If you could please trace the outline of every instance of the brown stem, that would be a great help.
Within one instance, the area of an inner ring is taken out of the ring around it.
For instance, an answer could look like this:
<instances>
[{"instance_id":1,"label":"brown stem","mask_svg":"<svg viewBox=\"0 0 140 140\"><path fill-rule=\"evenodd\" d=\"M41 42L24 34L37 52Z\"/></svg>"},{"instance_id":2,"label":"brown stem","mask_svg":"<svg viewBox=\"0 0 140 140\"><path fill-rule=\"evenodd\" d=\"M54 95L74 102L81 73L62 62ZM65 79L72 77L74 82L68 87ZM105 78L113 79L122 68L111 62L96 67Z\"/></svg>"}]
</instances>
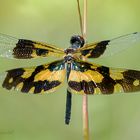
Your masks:
<instances>
[{"instance_id":1,"label":"brown stem","mask_svg":"<svg viewBox=\"0 0 140 140\"><path fill-rule=\"evenodd\" d=\"M80 4L79 0L77 0L77 5L79 17L80 28L82 36L83 36L83 28L82 17L81 13Z\"/></svg>"},{"instance_id":2,"label":"brown stem","mask_svg":"<svg viewBox=\"0 0 140 140\"><path fill-rule=\"evenodd\" d=\"M89 130L88 115L88 98L86 94L84 94L83 97L83 134L84 140L89 140ZM84 10L83 21L82 19L80 7L79 0L77 0L78 8L79 19L80 23L81 33L85 40L86 40L87 36L87 0L84 0ZM84 57L83 60L85 60Z\"/></svg>"},{"instance_id":3,"label":"brown stem","mask_svg":"<svg viewBox=\"0 0 140 140\"><path fill-rule=\"evenodd\" d=\"M86 94L84 94L83 97L83 134L84 140L89 140L89 130L88 117L88 98Z\"/></svg>"},{"instance_id":4,"label":"brown stem","mask_svg":"<svg viewBox=\"0 0 140 140\"><path fill-rule=\"evenodd\" d=\"M88 110L88 97L85 93L83 96L83 132L84 140L89 140L89 125ZM84 8L83 23L83 36L86 41L87 35L87 0L84 0Z\"/></svg>"}]
</instances>

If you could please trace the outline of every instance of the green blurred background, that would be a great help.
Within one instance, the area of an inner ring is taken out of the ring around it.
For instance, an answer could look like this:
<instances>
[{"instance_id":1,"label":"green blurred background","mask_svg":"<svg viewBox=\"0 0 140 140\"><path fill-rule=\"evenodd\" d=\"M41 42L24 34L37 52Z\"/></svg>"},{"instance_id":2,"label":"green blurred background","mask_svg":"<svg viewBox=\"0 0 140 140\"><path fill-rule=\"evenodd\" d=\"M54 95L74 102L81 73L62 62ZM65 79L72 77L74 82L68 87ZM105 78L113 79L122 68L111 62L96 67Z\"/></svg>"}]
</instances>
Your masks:
<instances>
[{"instance_id":1,"label":"green blurred background","mask_svg":"<svg viewBox=\"0 0 140 140\"><path fill-rule=\"evenodd\" d=\"M10 92L0 88L0 140L66 140L82 140L82 96L78 95L73 95L72 116L71 124L67 127L64 123L65 102L66 94L66 84L53 94L45 95L18 94L15 92ZM59 46L65 48L69 46L69 40L72 35L76 34L80 34L79 21L77 10L77 5L76 0L23 0L0 0L0 33L8 34L20 38L25 38L34 40L45 41ZM132 94L120 94L108 96L89 96L89 113L90 135L91 140L140 140L140 94L136 93ZM91 42L99 40L108 39L136 31L140 31L140 0L88 0L88 42ZM94 62L108 66L135 69L140 69L140 43L139 46L134 46L117 55L99 61L93 60ZM50 61L53 59L43 59L27 61L15 61L1 58L0 63L1 72L11 68L42 64Z\"/></svg>"}]
</instances>

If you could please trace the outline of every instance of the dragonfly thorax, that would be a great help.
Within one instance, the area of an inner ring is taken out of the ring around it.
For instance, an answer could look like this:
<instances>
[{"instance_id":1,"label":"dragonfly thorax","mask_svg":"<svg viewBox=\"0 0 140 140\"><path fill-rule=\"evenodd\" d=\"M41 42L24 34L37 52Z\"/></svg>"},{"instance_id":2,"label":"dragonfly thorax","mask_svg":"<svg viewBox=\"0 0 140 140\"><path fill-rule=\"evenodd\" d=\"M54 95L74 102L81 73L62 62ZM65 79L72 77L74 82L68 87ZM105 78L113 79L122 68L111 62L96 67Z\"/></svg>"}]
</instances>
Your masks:
<instances>
[{"instance_id":1,"label":"dragonfly thorax","mask_svg":"<svg viewBox=\"0 0 140 140\"><path fill-rule=\"evenodd\" d=\"M70 63L74 60L73 56L70 55L66 55L64 58L65 63Z\"/></svg>"}]
</instances>

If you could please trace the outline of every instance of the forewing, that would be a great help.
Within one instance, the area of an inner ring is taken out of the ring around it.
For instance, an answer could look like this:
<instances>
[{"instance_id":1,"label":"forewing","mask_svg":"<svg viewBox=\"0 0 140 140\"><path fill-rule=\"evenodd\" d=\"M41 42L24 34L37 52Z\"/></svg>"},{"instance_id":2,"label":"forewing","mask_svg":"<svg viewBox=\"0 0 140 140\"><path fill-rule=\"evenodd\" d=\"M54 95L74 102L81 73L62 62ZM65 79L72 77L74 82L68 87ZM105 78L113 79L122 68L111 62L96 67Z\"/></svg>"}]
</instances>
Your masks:
<instances>
[{"instance_id":1,"label":"forewing","mask_svg":"<svg viewBox=\"0 0 140 140\"><path fill-rule=\"evenodd\" d=\"M57 87L59 87L62 83L64 79L65 75L65 70L63 60L58 60L60 61L56 61L49 64L42 65L35 67L24 68L20 68L9 70L4 74L2 72L1 77L1 81L2 87L7 89L9 90L13 89L26 93L47 93L55 91Z\"/></svg>"},{"instance_id":2,"label":"forewing","mask_svg":"<svg viewBox=\"0 0 140 140\"><path fill-rule=\"evenodd\" d=\"M133 45L137 45L135 44L140 43L140 32L134 32L136 33L129 34L115 38L110 40L106 40L95 43L87 44L83 47L78 50L77 51L77 52L81 52L81 54L87 58L94 58L110 56L123 50L133 46Z\"/></svg>"},{"instance_id":3,"label":"forewing","mask_svg":"<svg viewBox=\"0 0 140 140\"><path fill-rule=\"evenodd\" d=\"M80 61L78 62L73 62L72 68L68 81L68 85L72 92L79 94L106 94L121 93L126 92L124 93L140 91L140 71L134 70L120 69L110 68L103 66L93 64L85 62Z\"/></svg>"},{"instance_id":4,"label":"forewing","mask_svg":"<svg viewBox=\"0 0 140 140\"><path fill-rule=\"evenodd\" d=\"M0 35L0 57L14 58L21 59L27 59L41 57L46 57L51 55L52 56L60 56L64 55L64 51L58 48L57 48L53 45L48 44L40 42L33 41L24 39L18 39L7 35L1 34Z\"/></svg>"}]
</instances>

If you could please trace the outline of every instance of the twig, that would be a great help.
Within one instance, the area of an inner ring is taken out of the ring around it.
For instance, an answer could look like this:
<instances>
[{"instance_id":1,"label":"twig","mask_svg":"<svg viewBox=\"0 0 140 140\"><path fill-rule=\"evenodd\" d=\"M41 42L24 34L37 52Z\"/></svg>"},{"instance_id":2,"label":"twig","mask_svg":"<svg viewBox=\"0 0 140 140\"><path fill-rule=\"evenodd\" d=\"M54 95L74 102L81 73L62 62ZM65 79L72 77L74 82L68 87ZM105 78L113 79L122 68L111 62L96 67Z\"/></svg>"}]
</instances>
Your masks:
<instances>
[{"instance_id":1,"label":"twig","mask_svg":"<svg viewBox=\"0 0 140 140\"><path fill-rule=\"evenodd\" d=\"M83 30L82 17L81 13L80 4L79 0L77 0L78 11L79 17L79 22L80 20L79 24L80 22L80 28L82 36L85 36L83 34Z\"/></svg>"},{"instance_id":2,"label":"twig","mask_svg":"<svg viewBox=\"0 0 140 140\"><path fill-rule=\"evenodd\" d=\"M84 140L89 140L89 127L88 112L88 97L85 93L83 96L83 130ZM83 23L83 36L86 41L87 35L87 0L84 0L84 8Z\"/></svg>"},{"instance_id":3,"label":"twig","mask_svg":"<svg viewBox=\"0 0 140 140\"><path fill-rule=\"evenodd\" d=\"M86 41L87 35L87 0L84 0L84 9L83 22L83 30L82 28L83 32L83 36Z\"/></svg>"},{"instance_id":4,"label":"twig","mask_svg":"<svg viewBox=\"0 0 140 140\"><path fill-rule=\"evenodd\" d=\"M83 134L84 140L89 140L89 130L88 117L88 98L86 94L84 94L83 97Z\"/></svg>"},{"instance_id":5,"label":"twig","mask_svg":"<svg viewBox=\"0 0 140 140\"><path fill-rule=\"evenodd\" d=\"M84 94L83 97L83 134L84 140L89 140L89 130L88 115L88 98L86 94ZM80 26L82 35L86 41L87 35L87 0L84 0L84 10L83 21L82 18L80 8L79 0L77 0L78 8L79 18L80 22Z\"/></svg>"}]
</instances>

